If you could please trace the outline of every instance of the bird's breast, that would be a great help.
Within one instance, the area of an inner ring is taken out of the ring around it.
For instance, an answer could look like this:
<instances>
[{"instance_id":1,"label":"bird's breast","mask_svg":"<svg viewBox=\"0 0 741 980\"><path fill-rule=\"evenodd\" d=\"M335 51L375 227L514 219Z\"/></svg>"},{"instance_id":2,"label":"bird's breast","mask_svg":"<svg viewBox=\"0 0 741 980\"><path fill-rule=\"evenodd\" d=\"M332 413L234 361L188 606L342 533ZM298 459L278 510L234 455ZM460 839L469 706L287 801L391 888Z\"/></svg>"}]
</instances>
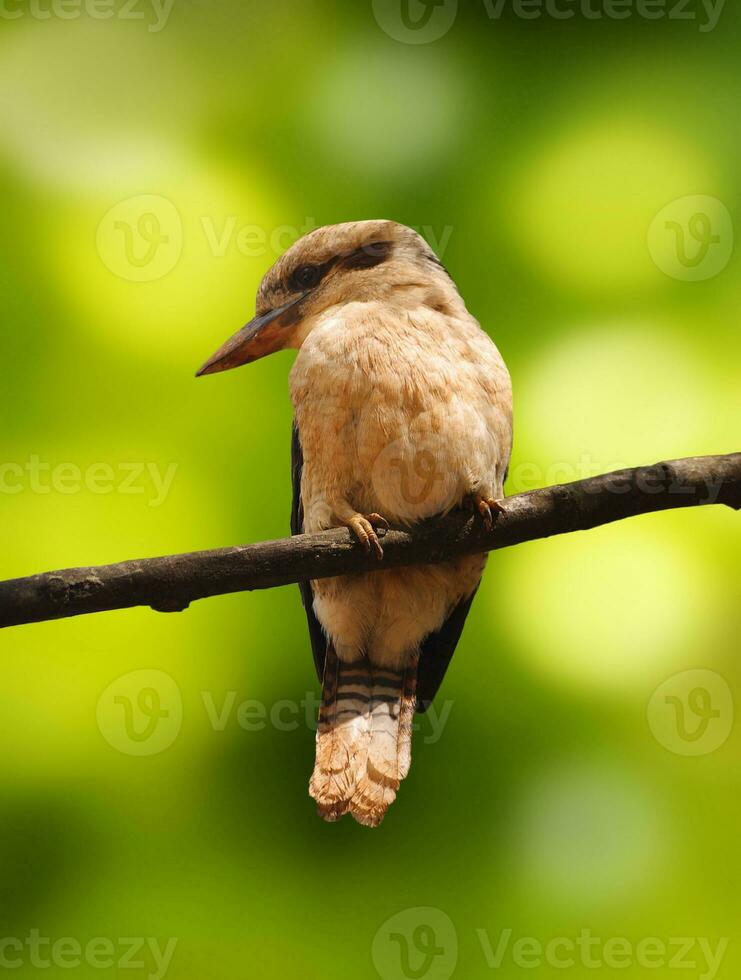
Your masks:
<instances>
[{"instance_id":1,"label":"bird's breast","mask_svg":"<svg viewBox=\"0 0 741 980\"><path fill-rule=\"evenodd\" d=\"M458 505L471 486L472 472L495 470L501 453L491 415L494 409L477 379L479 368L455 358L455 352L415 341L414 335L397 330L354 330L345 323L342 332L331 326L308 338L296 361L291 378L292 397L304 455L303 496L324 493L333 486L360 512L378 511L391 521L412 522L445 512Z\"/></svg>"}]
</instances>

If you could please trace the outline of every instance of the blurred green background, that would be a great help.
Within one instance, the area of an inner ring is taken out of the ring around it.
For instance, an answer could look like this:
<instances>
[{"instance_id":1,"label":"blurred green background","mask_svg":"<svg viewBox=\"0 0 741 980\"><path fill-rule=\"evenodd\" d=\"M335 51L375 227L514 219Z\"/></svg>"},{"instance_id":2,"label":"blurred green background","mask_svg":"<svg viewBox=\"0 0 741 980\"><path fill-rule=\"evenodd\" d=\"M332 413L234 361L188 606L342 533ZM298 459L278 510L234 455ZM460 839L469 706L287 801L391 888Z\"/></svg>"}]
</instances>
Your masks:
<instances>
[{"instance_id":1,"label":"blurred green background","mask_svg":"<svg viewBox=\"0 0 741 980\"><path fill-rule=\"evenodd\" d=\"M430 9L391 2L176 0L168 18L140 0L131 20L116 0L107 20L68 4L56 13L7 0L0 25L0 221L2 577L285 536L290 512L288 352L219 378L194 381L193 372L251 314L259 278L291 241L310 226L386 216L423 230L511 366L517 425L509 493L626 465L739 449L739 254L733 252L733 224L739 227L741 10L728 4L713 31L699 2L695 20L589 17L525 19L507 3L497 19L479 2ZM532 975L509 949L498 968L485 955L505 930L546 944L590 930L603 941L625 937L634 951L621 970L604 954L602 974L736 978L741 970L739 817L741 741L731 710L739 685L739 522L729 509L709 508L650 517L494 554L432 719L421 720L411 773L381 830L321 823L306 790L313 759L312 704L318 693L297 589L211 599L173 617L137 610L8 630L0 635L3 699L0 726L0 935L22 943L0 949L17 978L37 975L27 937L107 939L116 951L65 970L59 955L46 975L113 976L123 971L121 937L175 938L167 977L436 978ZM578 951L569 970L543 960L535 975L586 977L595 973ZM701 940L724 951L720 969L707 968ZM698 939L679 966L672 937ZM437 930L428 964L420 924ZM135 975L160 976L150 954ZM668 949L646 962L651 938Z\"/></svg>"}]
</instances>

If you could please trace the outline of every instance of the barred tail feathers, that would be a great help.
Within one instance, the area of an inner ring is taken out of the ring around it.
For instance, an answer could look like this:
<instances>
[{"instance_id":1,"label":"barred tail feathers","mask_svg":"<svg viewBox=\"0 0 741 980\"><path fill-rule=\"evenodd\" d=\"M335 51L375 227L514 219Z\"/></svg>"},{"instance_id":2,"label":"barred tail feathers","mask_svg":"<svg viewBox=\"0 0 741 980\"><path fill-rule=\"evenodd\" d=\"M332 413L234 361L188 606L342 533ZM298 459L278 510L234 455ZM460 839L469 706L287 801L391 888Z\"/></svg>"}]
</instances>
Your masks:
<instances>
[{"instance_id":1,"label":"barred tail feathers","mask_svg":"<svg viewBox=\"0 0 741 980\"><path fill-rule=\"evenodd\" d=\"M386 668L376 668L373 672L373 688L368 745L365 771L360 773L350 807L351 814L359 823L373 827L378 827L395 798L401 782L408 774L411 764L412 733L416 699L416 688L418 656L411 657L405 668L397 671Z\"/></svg>"},{"instance_id":2,"label":"barred tail feathers","mask_svg":"<svg viewBox=\"0 0 741 980\"><path fill-rule=\"evenodd\" d=\"M325 667L322 705L320 712L315 768L310 783L310 795L316 800L319 814L326 820L335 821L348 812L361 824L374 827L381 823L411 765L411 747L413 720L415 711L418 656L410 657L407 667L397 670L373 667L367 659L349 664L340 662L334 651L329 650Z\"/></svg>"},{"instance_id":3,"label":"barred tail feathers","mask_svg":"<svg viewBox=\"0 0 741 980\"><path fill-rule=\"evenodd\" d=\"M370 712L372 685L370 666L366 659L353 663L342 663L333 648L328 646L324 670L322 697L316 741L316 762L309 786L309 793L316 801L319 815L329 821L336 821L347 812L357 781L357 761L359 756L364 758L370 731Z\"/></svg>"}]
</instances>

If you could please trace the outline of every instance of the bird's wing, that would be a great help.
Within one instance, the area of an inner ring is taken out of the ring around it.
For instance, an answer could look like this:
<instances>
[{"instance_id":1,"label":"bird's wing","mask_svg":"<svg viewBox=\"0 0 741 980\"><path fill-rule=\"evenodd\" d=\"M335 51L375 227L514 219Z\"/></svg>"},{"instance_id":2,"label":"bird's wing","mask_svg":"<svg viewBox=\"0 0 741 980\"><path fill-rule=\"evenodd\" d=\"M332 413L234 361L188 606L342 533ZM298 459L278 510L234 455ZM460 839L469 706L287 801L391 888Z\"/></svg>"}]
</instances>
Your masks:
<instances>
[{"instance_id":1,"label":"bird's wing","mask_svg":"<svg viewBox=\"0 0 741 980\"><path fill-rule=\"evenodd\" d=\"M476 593L476 589L469 597L460 601L454 608L439 630L429 635L421 645L417 679L417 713L424 713L430 706L441 684L460 638L467 616Z\"/></svg>"},{"instance_id":2,"label":"bird's wing","mask_svg":"<svg viewBox=\"0 0 741 980\"><path fill-rule=\"evenodd\" d=\"M310 582L298 583L307 619L315 666L319 681L323 678L327 647L327 639L313 609L313 592ZM298 429L294 421L292 432L291 463L293 492L291 518L291 533L295 535L303 533L304 516L301 495L301 480L303 465L303 457Z\"/></svg>"}]
</instances>

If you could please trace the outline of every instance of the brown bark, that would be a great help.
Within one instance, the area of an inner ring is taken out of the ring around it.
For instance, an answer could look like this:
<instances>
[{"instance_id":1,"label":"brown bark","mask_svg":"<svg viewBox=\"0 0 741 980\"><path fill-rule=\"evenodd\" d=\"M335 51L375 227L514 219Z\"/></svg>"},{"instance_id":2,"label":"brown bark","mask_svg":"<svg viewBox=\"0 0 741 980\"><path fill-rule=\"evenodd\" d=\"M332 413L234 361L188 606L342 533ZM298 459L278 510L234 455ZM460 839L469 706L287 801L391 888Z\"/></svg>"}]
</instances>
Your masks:
<instances>
[{"instance_id":1,"label":"brown bark","mask_svg":"<svg viewBox=\"0 0 741 980\"><path fill-rule=\"evenodd\" d=\"M99 567L61 570L0 583L0 628L142 605L164 612L181 611L193 601L208 596L268 588L346 573L379 570L386 567L439 562L458 555L494 550L533 540L594 527L638 515L678 508L715 504L741 509L741 453L724 456L695 457L620 471L564 485L558 485L506 498L506 513L497 516L493 530L487 531L480 520L460 511L406 530L391 529L383 540L384 556L382 563L364 553L346 529L196 553L130 561Z\"/></svg>"}]
</instances>

